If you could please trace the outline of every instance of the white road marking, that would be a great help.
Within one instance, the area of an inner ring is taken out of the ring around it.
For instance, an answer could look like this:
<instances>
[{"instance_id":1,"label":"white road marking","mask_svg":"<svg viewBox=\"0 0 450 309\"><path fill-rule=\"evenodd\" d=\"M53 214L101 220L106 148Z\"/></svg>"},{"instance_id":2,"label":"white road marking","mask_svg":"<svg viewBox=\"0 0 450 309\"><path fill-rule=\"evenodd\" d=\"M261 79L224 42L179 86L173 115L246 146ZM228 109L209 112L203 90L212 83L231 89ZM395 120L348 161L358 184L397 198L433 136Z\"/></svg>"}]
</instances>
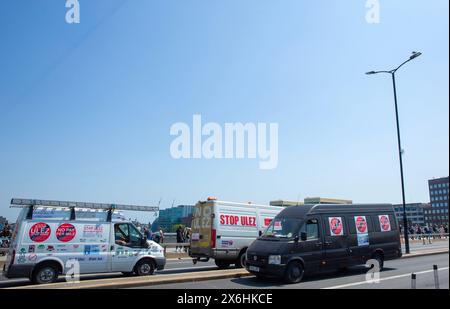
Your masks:
<instances>
[{"instance_id":1,"label":"white road marking","mask_svg":"<svg viewBox=\"0 0 450 309\"><path fill-rule=\"evenodd\" d=\"M359 285L368 284L372 284L374 283L369 283L366 281L359 281L361 282L357 282L346 284L329 287L323 288L324 289L337 289L354 286ZM383 281L396 279L411 276L411 272L406 274L398 275L384 278L380 278L379 281ZM423 274L432 272L435 270L425 270L427 271L413 272L416 274ZM439 271L449 270L449 267L441 267L443 268L438 268L438 272Z\"/></svg>"}]
</instances>

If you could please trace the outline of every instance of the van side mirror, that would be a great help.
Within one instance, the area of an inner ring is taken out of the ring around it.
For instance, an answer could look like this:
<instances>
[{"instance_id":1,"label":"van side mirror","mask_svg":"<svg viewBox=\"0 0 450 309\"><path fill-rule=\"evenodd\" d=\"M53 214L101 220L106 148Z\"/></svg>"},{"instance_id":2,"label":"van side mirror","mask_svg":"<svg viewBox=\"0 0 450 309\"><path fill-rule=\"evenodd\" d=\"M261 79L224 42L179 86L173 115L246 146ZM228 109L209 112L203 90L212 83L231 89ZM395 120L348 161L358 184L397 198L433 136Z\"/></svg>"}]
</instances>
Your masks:
<instances>
[{"instance_id":1,"label":"van side mirror","mask_svg":"<svg viewBox=\"0 0 450 309\"><path fill-rule=\"evenodd\" d=\"M306 241L307 239L307 233L306 232L302 232L301 231L300 236L301 241Z\"/></svg>"},{"instance_id":2,"label":"van side mirror","mask_svg":"<svg viewBox=\"0 0 450 309\"><path fill-rule=\"evenodd\" d=\"M259 231L258 235L259 233L259 237L261 237L263 233L261 232L263 231Z\"/></svg>"},{"instance_id":3,"label":"van side mirror","mask_svg":"<svg viewBox=\"0 0 450 309\"><path fill-rule=\"evenodd\" d=\"M297 234L294 238L294 242L297 243L299 242L299 237Z\"/></svg>"}]
</instances>

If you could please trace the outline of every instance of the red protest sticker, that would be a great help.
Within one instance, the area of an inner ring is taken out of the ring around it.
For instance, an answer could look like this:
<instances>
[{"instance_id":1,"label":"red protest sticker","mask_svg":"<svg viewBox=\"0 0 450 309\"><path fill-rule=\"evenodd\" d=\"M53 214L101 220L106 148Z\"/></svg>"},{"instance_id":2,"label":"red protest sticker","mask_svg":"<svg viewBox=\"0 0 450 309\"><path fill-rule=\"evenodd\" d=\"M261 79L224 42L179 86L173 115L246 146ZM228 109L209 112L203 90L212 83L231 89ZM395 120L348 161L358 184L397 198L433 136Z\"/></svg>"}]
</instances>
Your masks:
<instances>
[{"instance_id":1,"label":"red protest sticker","mask_svg":"<svg viewBox=\"0 0 450 309\"><path fill-rule=\"evenodd\" d=\"M329 217L329 222L330 232L331 236L339 236L343 235L343 225L342 218L340 217Z\"/></svg>"},{"instance_id":2,"label":"red protest sticker","mask_svg":"<svg viewBox=\"0 0 450 309\"><path fill-rule=\"evenodd\" d=\"M29 231L29 235L30 239L34 242L42 242L46 240L50 237L51 231L51 229L49 225L43 222L40 222L35 224L31 227Z\"/></svg>"},{"instance_id":3,"label":"red protest sticker","mask_svg":"<svg viewBox=\"0 0 450 309\"><path fill-rule=\"evenodd\" d=\"M265 227L269 226L272 220L272 218L264 218L264 225Z\"/></svg>"},{"instance_id":4,"label":"red protest sticker","mask_svg":"<svg viewBox=\"0 0 450 309\"><path fill-rule=\"evenodd\" d=\"M364 234L368 232L368 230L366 218L365 216L356 216L354 217L357 233L358 234Z\"/></svg>"},{"instance_id":5,"label":"red protest sticker","mask_svg":"<svg viewBox=\"0 0 450 309\"><path fill-rule=\"evenodd\" d=\"M378 216L379 218L380 228L382 232L384 232L391 231L391 227L389 217L388 215L380 215Z\"/></svg>"},{"instance_id":6,"label":"red protest sticker","mask_svg":"<svg viewBox=\"0 0 450 309\"><path fill-rule=\"evenodd\" d=\"M75 237L76 233L76 229L73 225L68 223L64 223L57 228L56 232L56 236L58 240L64 242L68 242L72 240Z\"/></svg>"}]
</instances>

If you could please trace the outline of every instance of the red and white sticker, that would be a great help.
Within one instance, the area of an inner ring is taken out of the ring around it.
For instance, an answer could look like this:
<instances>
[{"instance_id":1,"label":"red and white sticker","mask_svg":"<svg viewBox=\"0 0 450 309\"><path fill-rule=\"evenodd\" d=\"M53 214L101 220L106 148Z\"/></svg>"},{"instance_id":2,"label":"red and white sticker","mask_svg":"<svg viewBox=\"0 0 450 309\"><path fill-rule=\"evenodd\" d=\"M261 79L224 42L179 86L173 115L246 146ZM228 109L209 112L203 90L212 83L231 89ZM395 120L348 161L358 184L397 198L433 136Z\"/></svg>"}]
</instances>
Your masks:
<instances>
[{"instance_id":1,"label":"red and white sticker","mask_svg":"<svg viewBox=\"0 0 450 309\"><path fill-rule=\"evenodd\" d=\"M281 221L274 221L274 231L278 231L282 230L282 225Z\"/></svg>"},{"instance_id":2,"label":"red and white sticker","mask_svg":"<svg viewBox=\"0 0 450 309\"><path fill-rule=\"evenodd\" d=\"M221 214L220 217L220 225L224 225L245 226L256 227L256 217L254 216L243 216L233 215Z\"/></svg>"},{"instance_id":3,"label":"red and white sticker","mask_svg":"<svg viewBox=\"0 0 450 309\"><path fill-rule=\"evenodd\" d=\"M35 224L31 227L29 231L29 235L30 239L34 242L42 242L46 240L50 237L51 233L51 229L49 225L43 222L40 222Z\"/></svg>"},{"instance_id":4,"label":"red and white sticker","mask_svg":"<svg viewBox=\"0 0 450 309\"><path fill-rule=\"evenodd\" d=\"M61 225L56 229L56 236L59 241L64 242L68 242L72 240L75 237L76 233L76 229L74 225L67 223L65 223Z\"/></svg>"},{"instance_id":5,"label":"red and white sticker","mask_svg":"<svg viewBox=\"0 0 450 309\"><path fill-rule=\"evenodd\" d=\"M356 216L354 217L356 228L357 234L364 234L368 232L368 230L367 221L365 216Z\"/></svg>"},{"instance_id":6,"label":"red and white sticker","mask_svg":"<svg viewBox=\"0 0 450 309\"><path fill-rule=\"evenodd\" d=\"M329 218L330 235L333 236L340 236L344 234L343 227L342 217L329 217L328 220Z\"/></svg>"},{"instance_id":7,"label":"red and white sticker","mask_svg":"<svg viewBox=\"0 0 450 309\"><path fill-rule=\"evenodd\" d=\"M391 231L391 227L389 217L388 215L379 215L378 218L379 216L380 229L382 232L386 232Z\"/></svg>"},{"instance_id":8,"label":"red and white sticker","mask_svg":"<svg viewBox=\"0 0 450 309\"><path fill-rule=\"evenodd\" d=\"M264 218L264 227L268 227L272 221L272 218Z\"/></svg>"}]
</instances>

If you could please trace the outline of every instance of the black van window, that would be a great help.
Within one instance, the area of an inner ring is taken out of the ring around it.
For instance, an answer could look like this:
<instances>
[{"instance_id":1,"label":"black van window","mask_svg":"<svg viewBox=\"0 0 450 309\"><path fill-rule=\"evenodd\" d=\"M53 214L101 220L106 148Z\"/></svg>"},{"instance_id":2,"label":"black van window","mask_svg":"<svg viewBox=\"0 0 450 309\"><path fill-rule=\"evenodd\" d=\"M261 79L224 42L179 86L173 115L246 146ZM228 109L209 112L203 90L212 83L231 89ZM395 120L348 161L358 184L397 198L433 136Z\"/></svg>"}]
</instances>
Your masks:
<instances>
[{"instance_id":1,"label":"black van window","mask_svg":"<svg viewBox=\"0 0 450 309\"><path fill-rule=\"evenodd\" d=\"M380 225L380 221L378 219L378 215L371 215L370 218L372 222L373 230L375 232L381 232Z\"/></svg>"},{"instance_id":2,"label":"black van window","mask_svg":"<svg viewBox=\"0 0 450 309\"><path fill-rule=\"evenodd\" d=\"M312 219L307 221L306 226L307 240L312 240L319 239L319 224L317 219Z\"/></svg>"},{"instance_id":3,"label":"black van window","mask_svg":"<svg viewBox=\"0 0 450 309\"><path fill-rule=\"evenodd\" d=\"M396 230L397 228L397 220L395 216L391 215L389 215L390 222L391 226L391 230Z\"/></svg>"}]
</instances>

